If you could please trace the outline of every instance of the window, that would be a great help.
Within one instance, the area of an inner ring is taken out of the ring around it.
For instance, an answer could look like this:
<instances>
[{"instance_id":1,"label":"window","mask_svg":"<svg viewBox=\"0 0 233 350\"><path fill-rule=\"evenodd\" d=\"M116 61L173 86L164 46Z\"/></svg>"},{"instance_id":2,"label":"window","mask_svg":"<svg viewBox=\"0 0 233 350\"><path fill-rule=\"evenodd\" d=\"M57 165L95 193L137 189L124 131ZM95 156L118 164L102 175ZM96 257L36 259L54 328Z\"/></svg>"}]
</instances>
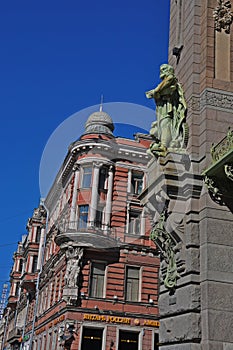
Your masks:
<instances>
[{"instance_id":1,"label":"window","mask_svg":"<svg viewBox=\"0 0 233 350\"><path fill-rule=\"evenodd\" d=\"M136 195L139 195L141 193L143 185L143 173L135 172L132 173L131 186L131 192Z\"/></svg>"},{"instance_id":2,"label":"window","mask_svg":"<svg viewBox=\"0 0 233 350\"><path fill-rule=\"evenodd\" d=\"M89 206L87 205L83 205L79 206L79 211L78 224L78 228L81 229L86 228L87 226L88 218L88 214Z\"/></svg>"},{"instance_id":3,"label":"window","mask_svg":"<svg viewBox=\"0 0 233 350\"><path fill-rule=\"evenodd\" d=\"M22 272L23 268L23 261L22 257L19 261L19 272Z\"/></svg>"},{"instance_id":4,"label":"window","mask_svg":"<svg viewBox=\"0 0 233 350\"><path fill-rule=\"evenodd\" d=\"M119 330L119 344L118 349L121 350L138 350L139 338L139 334L138 332L134 332L123 330Z\"/></svg>"},{"instance_id":5,"label":"window","mask_svg":"<svg viewBox=\"0 0 233 350\"><path fill-rule=\"evenodd\" d=\"M159 350L159 337L158 333L154 333L154 350Z\"/></svg>"},{"instance_id":6,"label":"window","mask_svg":"<svg viewBox=\"0 0 233 350\"><path fill-rule=\"evenodd\" d=\"M141 224L141 220L140 213L135 211L131 211L129 214L129 228L128 233L131 234L140 235Z\"/></svg>"},{"instance_id":7,"label":"window","mask_svg":"<svg viewBox=\"0 0 233 350\"><path fill-rule=\"evenodd\" d=\"M133 302L139 301L139 276L140 268L138 267L127 267L126 270L126 300L129 301L135 301Z\"/></svg>"},{"instance_id":8,"label":"window","mask_svg":"<svg viewBox=\"0 0 233 350\"><path fill-rule=\"evenodd\" d=\"M36 229L36 237L35 241L36 243L40 243L41 231L41 227L38 226Z\"/></svg>"},{"instance_id":9,"label":"window","mask_svg":"<svg viewBox=\"0 0 233 350\"><path fill-rule=\"evenodd\" d=\"M106 182L108 171L107 173L107 168L103 168L100 170L99 185L99 189L102 190L106 189Z\"/></svg>"},{"instance_id":10,"label":"window","mask_svg":"<svg viewBox=\"0 0 233 350\"><path fill-rule=\"evenodd\" d=\"M106 265L103 263L92 263L91 276L91 280L90 278L91 283L90 290L90 296L93 297L102 298L104 295L104 289L105 273Z\"/></svg>"},{"instance_id":11,"label":"window","mask_svg":"<svg viewBox=\"0 0 233 350\"><path fill-rule=\"evenodd\" d=\"M102 227L103 213L103 208L98 208L96 212L96 216L95 225L96 227L100 228Z\"/></svg>"},{"instance_id":12,"label":"window","mask_svg":"<svg viewBox=\"0 0 233 350\"><path fill-rule=\"evenodd\" d=\"M19 294L20 282L16 282L15 289L15 295L16 297L20 295Z\"/></svg>"},{"instance_id":13,"label":"window","mask_svg":"<svg viewBox=\"0 0 233 350\"><path fill-rule=\"evenodd\" d=\"M82 182L82 186L80 187L85 188L90 188L91 184L92 174L92 167L84 167L83 170Z\"/></svg>"},{"instance_id":14,"label":"window","mask_svg":"<svg viewBox=\"0 0 233 350\"><path fill-rule=\"evenodd\" d=\"M32 273L35 273L37 270L38 256L33 256L32 271Z\"/></svg>"},{"instance_id":15,"label":"window","mask_svg":"<svg viewBox=\"0 0 233 350\"><path fill-rule=\"evenodd\" d=\"M89 328L85 327L83 328L82 337L82 341L81 350L93 350L91 349L97 350L101 350L102 348L103 329L99 328Z\"/></svg>"}]
</instances>

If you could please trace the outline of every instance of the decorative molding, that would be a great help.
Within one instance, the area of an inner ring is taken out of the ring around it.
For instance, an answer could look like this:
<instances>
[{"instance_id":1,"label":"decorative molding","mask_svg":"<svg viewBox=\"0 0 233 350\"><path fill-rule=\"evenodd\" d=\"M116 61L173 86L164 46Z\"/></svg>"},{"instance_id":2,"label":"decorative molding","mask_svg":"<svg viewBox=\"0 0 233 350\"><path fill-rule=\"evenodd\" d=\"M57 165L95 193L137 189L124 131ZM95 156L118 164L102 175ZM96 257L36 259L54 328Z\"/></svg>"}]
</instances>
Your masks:
<instances>
[{"instance_id":1,"label":"decorative molding","mask_svg":"<svg viewBox=\"0 0 233 350\"><path fill-rule=\"evenodd\" d=\"M216 31L220 32L224 29L225 33L230 34L230 29L233 19L233 14L231 10L231 1L229 0L218 0L218 5L213 12L213 16L214 20L215 28Z\"/></svg>"},{"instance_id":2,"label":"decorative molding","mask_svg":"<svg viewBox=\"0 0 233 350\"><path fill-rule=\"evenodd\" d=\"M205 89L200 96L197 95L192 97L188 102L188 108L193 111L198 111L198 112L207 106L212 107L219 109L220 108L228 112L232 113L233 105L233 94L218 90L212 89Z\"/></svg>"}]
</instances>

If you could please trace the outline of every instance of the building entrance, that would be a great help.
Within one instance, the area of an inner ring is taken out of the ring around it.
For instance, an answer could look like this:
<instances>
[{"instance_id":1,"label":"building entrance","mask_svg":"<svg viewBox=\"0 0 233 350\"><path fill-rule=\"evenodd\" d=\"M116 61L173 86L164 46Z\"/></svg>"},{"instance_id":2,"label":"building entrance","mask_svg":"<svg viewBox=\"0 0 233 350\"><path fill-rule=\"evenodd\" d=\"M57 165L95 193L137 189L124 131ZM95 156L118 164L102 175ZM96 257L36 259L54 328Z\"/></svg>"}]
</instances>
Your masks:
<instances>
[{"instance_id":1,"label":"building entrance","mask_svg":"<svg viewBox=\"0 0 233 350\"><path fill-rule=\"evenodd\" d=\"M81 350L94 350L92 349L98 350L102 350L102 343L103 333L103 329L95 328L89 328L85 327L83 330L82 339L82 343Z\"/></svg>"},{"instance_id":2,"label":"building entrance","mask_svg":"<svg viewBox=\"0 0 233 350\"><path fill-rule=\"evenodd\" d=\"M119 343L118 350L138 350L138 341L139 333L137 332L133 332L120 330L119 333Z\"/></svg>"}]
</instances>

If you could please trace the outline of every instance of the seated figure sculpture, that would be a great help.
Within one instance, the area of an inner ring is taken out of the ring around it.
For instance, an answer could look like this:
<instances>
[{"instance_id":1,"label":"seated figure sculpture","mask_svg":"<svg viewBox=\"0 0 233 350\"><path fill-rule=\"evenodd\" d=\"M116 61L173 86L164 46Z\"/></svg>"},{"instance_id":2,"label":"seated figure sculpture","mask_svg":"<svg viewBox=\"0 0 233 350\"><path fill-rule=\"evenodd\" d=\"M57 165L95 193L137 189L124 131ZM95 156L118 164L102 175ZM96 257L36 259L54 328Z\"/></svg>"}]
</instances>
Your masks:
<instances>
[{"instance_id":1,"label":"seated figure sculpture","mask_svg":"<svg viewBox=\"0 0 233 350\"><path fill-rule=\"evenodd\" d=\"M165 156L168 149L181 149L186 148L188 139L188 127L185 121L187 112L186 102L184 96L183 90L174 73L173 67L167 64L163 64L160 68L160 77L162 81L156 88L146 92L146 98L154 98L156 105L156 112L157 120L152 123L150 133L155 141L151 144L149 152L156 156Z\"/></svg>"}]
</instances>

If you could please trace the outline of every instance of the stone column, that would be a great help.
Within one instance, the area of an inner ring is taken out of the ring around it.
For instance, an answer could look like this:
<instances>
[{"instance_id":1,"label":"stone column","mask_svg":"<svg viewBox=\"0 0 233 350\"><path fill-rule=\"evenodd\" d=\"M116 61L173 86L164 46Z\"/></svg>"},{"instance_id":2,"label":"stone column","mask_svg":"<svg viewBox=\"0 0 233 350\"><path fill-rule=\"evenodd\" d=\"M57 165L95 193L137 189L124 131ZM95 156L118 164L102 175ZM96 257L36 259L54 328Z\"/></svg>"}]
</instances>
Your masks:
<instances>
[{"instance_id":1,"label":"stone column","mask_svg":"<svg viewBox=\"0 0 233 350\"><path fill-rule=\"evenodd\" d=\"M131 191L131 187L132 175L132 171L130 168L128 171L128 179L127 188L127 192L130 193Z\"/></svg>"},{"instance_id":2,"label":"stone column","mask_svg":"<svg viewBox=\"0 0 233 350\"><path fill-rule=\"evenodd\" d=\"M108 180L108 188L106 201L105 216L105 227L107 230L110 226L111 213L112 201L113 183L113 166L110 166L108 174L109 175Z\"/></svg>"},{"instance_id":3,"label":"stone column","mask_svg":"<svg viewBox=\"0 0 233 350\"><path fill-rule=\"evenodd\" d=\"M76 210L77 204L76 206L77 200L77 192L78 188L79 172L79 165L77 164L75 164L73 168L73 170L75 174L73 190L72 199L71 209L70 216L70 221L69 226L71 229L75 229L76 227L76 221L75 223L76 215Z\"/></svg>"},{"instance_id":4,"label":"stone column","mask_svg":"<svg viewBox=\"0 0 233 350\"><path fill-rule=\"evenodd\" d=\"M146 208L143 208L141 216L141 220L140 233L141 235L145 235L146 222L145 209Z\"/></svg>"},{"instance_id":5,"label":"stone column","mask_svg":"<svg viewBox=\"0 0 233 350\"><path fill-rule=\"evenodd\" d=\"M45 226L42 226L41 231L40 241L39 246L38 256L37 269L40 270L41 266L43 262L42 263L43 255L44 255L43 252L44 248L45 232Z\"/></svg>"},{"instance_id":6,"label":"stone column","mask_svg":"<svg viewBox=\"0 0 233 350\"><path fill-rule=\"evenodd\" d=\"M93 178L92 185L91 200L90 211L89 222L89 226L93 226L95 221L97 208L98 202L98 192L99 180L100 168L102 164L98 163L95 163L94 166Z\"/></svg>"}]
</instances>

